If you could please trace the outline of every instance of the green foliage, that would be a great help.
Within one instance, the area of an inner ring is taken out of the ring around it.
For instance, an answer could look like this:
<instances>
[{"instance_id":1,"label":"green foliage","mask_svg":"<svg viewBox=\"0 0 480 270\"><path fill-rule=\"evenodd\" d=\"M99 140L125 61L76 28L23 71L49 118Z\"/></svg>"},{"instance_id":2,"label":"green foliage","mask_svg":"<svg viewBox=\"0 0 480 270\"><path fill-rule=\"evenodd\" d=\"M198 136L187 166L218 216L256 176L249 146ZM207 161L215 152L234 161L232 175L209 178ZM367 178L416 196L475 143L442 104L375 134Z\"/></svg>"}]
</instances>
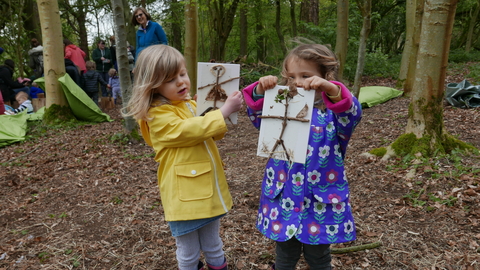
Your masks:
<instances>
[{"instance_id":1,"label":"green foliage","mask_svg":"<svg viewBox=\"0 0 480 270\"><path fill-rule=\"evenodd\" d=\"M386 154L387 150L385 147L379 147L381 148L376 148L369 151L369 153L379 157L383 157Z\"/></svg>"},{"instance_id":2,"label":"green foliage","mask_svg":"<svg viewBox=\"0 0 480 270\"><path fill-rule=\"evenodd\" d=\"M455 63L472 62L480 62L480 51L475 50L469 51L471 52L466 52L464 48L458 48L460 49L455 49L450 51L449 56L449 62Z\"/></svg>"}]
</instances>

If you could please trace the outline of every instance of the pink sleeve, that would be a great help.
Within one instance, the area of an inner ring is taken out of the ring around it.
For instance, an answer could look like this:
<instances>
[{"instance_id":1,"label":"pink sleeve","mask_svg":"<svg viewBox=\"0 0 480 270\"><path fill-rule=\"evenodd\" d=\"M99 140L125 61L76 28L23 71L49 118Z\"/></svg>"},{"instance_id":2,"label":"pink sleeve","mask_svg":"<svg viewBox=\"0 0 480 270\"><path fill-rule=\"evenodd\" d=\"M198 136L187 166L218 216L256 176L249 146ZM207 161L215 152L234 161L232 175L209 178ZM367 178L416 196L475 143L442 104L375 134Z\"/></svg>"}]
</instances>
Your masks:
<instances>
[{"instance_id":1,"label":"pink sleeve","mask_svg":"<svg viewBox=\"0 0 480 270\"><path fill-rule=\"evenodd\" d=\"M342 83L335 81L329 81L332 83L336 85L340 86L342 98L342 100L336 103L333 103L327 96L325 92L322 92L322 96L324 101L327 108L331 110L335 113L341 113L347 111L351 106L353 102L352 98L352 94L350 92Z\"/></svg>"},{"instance_id":2,"label":"pink sleeve","mask_svg":"<svg viewBox=\"0 0 480 270\"><path fill-rule=\"evenodd\" d=\"M254 101L253 97L253 93L255 86L257 86L259 82L256 82L246 87L242 90L245 102L248 107L255 111L261 111L263 108L263 103L264 99L262 98L256 101Z\"/></svg>"},{"instance_id":3,"label":"pink sleeve","mask_svg":"<svg viewBox=\"0 0 480 270\"><path fill-rule=\"evenodd\" d=\"M82 50L80 48L80 51L83 59L84 58L86 57L86 53Z\"/></svg>"}]
</instances>

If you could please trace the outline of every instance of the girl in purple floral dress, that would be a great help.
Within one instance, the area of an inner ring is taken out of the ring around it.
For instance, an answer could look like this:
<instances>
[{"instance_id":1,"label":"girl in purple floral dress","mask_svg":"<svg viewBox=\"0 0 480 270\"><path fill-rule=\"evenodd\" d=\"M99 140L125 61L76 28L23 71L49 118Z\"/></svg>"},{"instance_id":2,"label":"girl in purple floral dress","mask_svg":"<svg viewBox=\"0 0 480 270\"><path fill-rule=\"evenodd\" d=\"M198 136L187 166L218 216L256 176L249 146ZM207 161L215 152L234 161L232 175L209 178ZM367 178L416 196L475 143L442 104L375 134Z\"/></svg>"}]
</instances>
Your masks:
<instances>
[{"instance_id":1,"label":"girl in purple floral dress","mask_svg":"<svg viewBox=\"0 0 480 270\"><path fill-rule=\"evenodd\" d=\"M304 256L311 269L331 269L330 244L352 241L356 239L354 220L349 199L349 190L347 176L343 166L349 140L362 115L361 107L358 101L342 83L336 81L338 65L335 55L325 46L317 44L299 45L291 51L284 60L281 84L293 84L297 87L316 91L315 100L308 143L307 157L304 164L288 162L271 158L267 163L262 185L260 204L256 227L267 237L276 241L276 260L273 269L282 270L294 270L303 250ZM278 79L274 76L265 76L243 90L249 116L254 125L259 129L263 104L263 96L266 90L274 88Z\"/></svg>"}]
</instances>

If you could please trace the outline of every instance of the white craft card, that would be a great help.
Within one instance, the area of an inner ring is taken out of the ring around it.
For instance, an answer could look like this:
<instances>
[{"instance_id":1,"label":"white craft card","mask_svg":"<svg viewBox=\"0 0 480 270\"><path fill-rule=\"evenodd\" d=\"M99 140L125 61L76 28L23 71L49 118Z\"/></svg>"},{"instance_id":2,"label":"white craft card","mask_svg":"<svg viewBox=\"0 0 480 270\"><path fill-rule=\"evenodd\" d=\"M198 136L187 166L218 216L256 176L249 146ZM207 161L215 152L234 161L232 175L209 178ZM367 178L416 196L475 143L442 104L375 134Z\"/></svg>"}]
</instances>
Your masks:
<instances>
[{"instance_id":1,"label":"white craft card","mask_svg":"<svg viewBox=\"0 0 480 270\"><path fill-rule=\"evenodd\" d=\"M308 141L310 130L310 125L313 109L315 91L306 91L302 88L298 88L299 94L290 99L287 114L288 117L295 117L307 104L308 108L307 115L303 118L310 120L307 122L301 122L292 120L288 120L282 137L285 146L290 156L290 160L294 162L304 164L306 160L308 145ZM269 157L276 142L279 138L282 130L282 119L270 118L262 118L261 123L257 153L258 156ZM285 86L277 86L273 89L265 91L265 95L262 114L264 116L278 116L283 117L285 113L285 100L280 103L276 103L275 98L278 94L278 89L289 89ZM283 147L279 144L273 153L272 158L283 160L288 160Z\"/></svg>"},{"instance_id":2,"label":"white craft card","mask_svg":"<svg viewBox=\"0 0 480 270\"><path fill-rule=\"evenodd\" d=\"M240 64L208 63L198 62L197 90L197 116L203 113L207 109L214 106L214 101L210 100L206 100L209 93L217 82L216 70L211 69L220 65L224 68L225 72L217 79L220 86L225 92L228 97L234 92L239 90ZM226 120L227 124L231 123L236 125L237 121L237 112L230 114L229 120ZM216 100L215 107L220 108L224 105L224 102ZM233 78L239 78L230 81L229 80ZM208 85L212 86L204 87ZM223 83L225 81L229 82Z\"/></svg>"}]
</instances>

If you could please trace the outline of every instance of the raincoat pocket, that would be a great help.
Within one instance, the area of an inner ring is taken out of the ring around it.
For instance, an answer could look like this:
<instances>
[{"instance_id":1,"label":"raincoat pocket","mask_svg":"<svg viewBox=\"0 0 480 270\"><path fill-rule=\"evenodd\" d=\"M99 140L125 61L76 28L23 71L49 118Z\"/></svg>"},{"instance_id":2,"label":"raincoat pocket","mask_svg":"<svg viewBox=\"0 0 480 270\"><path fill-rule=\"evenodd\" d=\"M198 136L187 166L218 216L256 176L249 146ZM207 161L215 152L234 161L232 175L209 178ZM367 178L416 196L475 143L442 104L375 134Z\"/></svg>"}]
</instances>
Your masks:
<instances>
[{"instance_id":1,"label":"raincoat pocket","mask_svg":"<svg viewBox=\"0 0 480 270\"><path fill-rule=\"evenodd\" d=\"M212 167L210 161L196 161L198 162L183 163L175 165L175 169L177 186L180 201L192 201L205 199L213 197L213 176Z\"/></svg>"}]
</instances>

